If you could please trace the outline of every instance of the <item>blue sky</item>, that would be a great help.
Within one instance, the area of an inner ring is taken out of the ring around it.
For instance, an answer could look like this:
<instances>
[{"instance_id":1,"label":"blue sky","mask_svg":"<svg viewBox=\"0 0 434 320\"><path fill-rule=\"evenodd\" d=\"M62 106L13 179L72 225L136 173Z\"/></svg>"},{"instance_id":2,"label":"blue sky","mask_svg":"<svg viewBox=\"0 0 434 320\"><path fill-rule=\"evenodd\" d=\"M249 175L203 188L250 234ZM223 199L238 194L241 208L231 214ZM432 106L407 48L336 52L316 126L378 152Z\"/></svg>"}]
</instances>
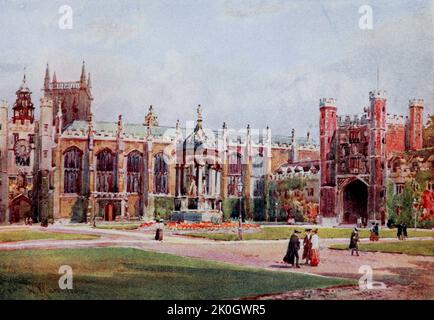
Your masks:
<instances>
[{"instance_id":1,"label":"blue sky","mask_svg":"<svg viewBox=\"0 0 434 320\"><path fill-rule=\"evenodd\" d=\"M388 92L388 113L406 113L408 100L412 98L424 98L426 103L425 113L434 112L432 0L388 1L286 1L282 0L146 1L0 1L0 97L12 102L22 77L23 68L27 67L27 77L36 102L40 98L46 61L50 63L50 72L56 71L58 80L79 80L82 59L92 76L95 118L114 122L120 112L129 122L141 122L149 105L154 105L161 124L174 125L178 118L182 123L196 118L195 107L199 102L203 107L205 125L219 128L224 120L231 127L244 127L248 124L259 129L269 125L275 133L288 134L294 126L297 135L303 135L310 129L316 137L318 118L318 100L322 97L337 97L339 114L360 113L368 103L368 92L376 87L376 68L380 66L380 86ZM359 30L359 5L373 6L374 30ZM58 28L59 7L66 4L73 8L73 30L62 30Z\"/></svg>"}]
</instances>

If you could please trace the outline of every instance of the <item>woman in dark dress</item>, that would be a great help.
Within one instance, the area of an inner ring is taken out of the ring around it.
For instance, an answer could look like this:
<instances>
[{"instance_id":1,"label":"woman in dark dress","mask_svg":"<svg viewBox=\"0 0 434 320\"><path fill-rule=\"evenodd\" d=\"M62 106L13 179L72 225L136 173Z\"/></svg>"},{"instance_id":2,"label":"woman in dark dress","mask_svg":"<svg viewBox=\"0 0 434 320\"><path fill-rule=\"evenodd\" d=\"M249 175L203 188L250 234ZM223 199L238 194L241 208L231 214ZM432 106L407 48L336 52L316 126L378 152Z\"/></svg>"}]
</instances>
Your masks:
<instances>
[{"instance_id":1,"label":"woman in dark dress","mask_svg":"<svg viewBox=\"0 0 434 320\"><path fill-rule=\"evenodd\" d=\"M156 233L155 236L155 240L160 241L164 240L163 239L163 234L164 220L161 219L157 225Z\"/></svg>"},{"instance_id":2,"label":"woman in dark dress","mask_svg":"<svg viewBox=\"0 0 434 320\"><path fill-rule=\"evenodd\" d=\"M402 240L402 224L398 224L397 227L397 238L400 240Z\"/></svg>"},{"instance_id":3,"label":"woman in dark dress","mask_svg":"<svg viewBox=\"0 0 434 320\"><path fill-rule=\"evenodd\" d=\"M358 247L359 238L358 229L356 228L354 228L351 235L349 249L351 249L351 254L352 256L355 250L357 256L359 256Z\"/></svg>"},{"instance_id":4,"label":"woman in dark dress","mask_svg":"<svg viewBox=\"0 0 434 320\"><path fill-rule=\"evenodd\" d=\"M312 247L312 243L311 239L312 237L311 233L311 229L306 229L306 234L303 240L303 249L302 260L306 260L306 265L308 265L311 257Z\"/></svg>"},{"instance_id":5,"label":"woman in dark dress","mask_svg":"<svg viewBox=\"0 0 434 320\"><path fill-rule=\"evenodd\" d=\"M404 241L408 236L407 231L407 226L405 222L402 226L402 237Z\"/></svg>"},{"instance_id":6,"label":"woman in dark dress","mask_svg":"<svg viewBox=\"0 0 434 320\"><path fill-rule=\"evenodd\" d=\"M300 248L300 241L298 235L299 231L294 229L294 233L291 235L286 254L283 260L285 262L292 265L294 268L294 262L296 268L300 268L299 263L299 257L298 252Z\"/></svg>"}]
</instances>

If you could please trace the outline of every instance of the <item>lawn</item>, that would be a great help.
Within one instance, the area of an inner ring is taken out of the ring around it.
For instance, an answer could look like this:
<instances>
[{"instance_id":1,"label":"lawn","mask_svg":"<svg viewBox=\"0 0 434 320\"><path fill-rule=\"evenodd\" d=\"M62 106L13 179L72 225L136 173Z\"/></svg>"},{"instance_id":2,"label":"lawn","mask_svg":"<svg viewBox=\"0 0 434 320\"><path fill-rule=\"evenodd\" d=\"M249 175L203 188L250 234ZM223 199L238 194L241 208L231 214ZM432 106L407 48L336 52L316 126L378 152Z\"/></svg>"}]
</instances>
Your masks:
<instances>
[{"instance_id":1,"label":"lawn","mask_svg":"<svg viewBox=\"0 0 434 320\"><path fill-rule=\"evenodd\" d=\"M259 232L245 232L243 235L244 240L270 240L289 239L289 238L295 228L303 232L304 227L262 227ZM350 238L352 230L349 228L319 228L318 234L320 238ZM188 233L187 236L204 238L227 241L238 240L238 233ZM408 229L408 237L432 237L433 234L432 230L416 230ZM385 229L380 231L380 237L387 238L396 238L396 229ZM366 229L359 230L360 238L369 238L370 232Z\"/></svg>"},{"instance_id":2,"label":"lawn","mask_svg":"<svg viewBox=\"0 0 434 320\"><path fill-rule=\"evenodd\" d=\"M417 255L434 256L434 240L412 240L414 241L404 240L406 241L392 242L386 242L364 243L359 244L359 250L362 251L376 252L399 253ZM330 246L330 248L343 250L348 249L348 244L336 244Z\"/></svg>"},{"instance_id":3,"label":"lawn","mask_svg":"<svg viewBox=\"0 0 434 320\"><path fill-rule=\"evenodd\" d=\"M11 231L0 231L0 242L14 242L19 241L48 239L67 240L91 240L99 238L101 236L96 235L80 234L76 234L58 233L47 231L23 230L15 230Z\"/></svg>"},{"instance_id":4,"label":"lawn","mask_svg":"<svg viewBox=\"0 0 434 320\"><path fill-rule=\"evenodd\" d=\"M137 224L108 224L98 225L97 223L96 228L99 229L103 229L122 230L137 230L140 225L140 223L135 223Z\"/></svg>"},{"instance_id":5,"label":"lawn","mask_svg":"<svg viewBox=\"0 0 434 320\"><path fill-rule=\"evenodd\" d=\"M336 278L321 277L281 271L271 271L237 266L224 263L190 258L161 253L144 251L132 248L92 248L88 249L0 251L0 299L171 299L229 299L241 297L250 297L263 294L277 293L306 288L315 288L339 285L354 284L352 280ZM58 283L60 276L57 271L61 265L70 265L73 271L73 290L59 290Z\"/></svg>"}]
</instances>

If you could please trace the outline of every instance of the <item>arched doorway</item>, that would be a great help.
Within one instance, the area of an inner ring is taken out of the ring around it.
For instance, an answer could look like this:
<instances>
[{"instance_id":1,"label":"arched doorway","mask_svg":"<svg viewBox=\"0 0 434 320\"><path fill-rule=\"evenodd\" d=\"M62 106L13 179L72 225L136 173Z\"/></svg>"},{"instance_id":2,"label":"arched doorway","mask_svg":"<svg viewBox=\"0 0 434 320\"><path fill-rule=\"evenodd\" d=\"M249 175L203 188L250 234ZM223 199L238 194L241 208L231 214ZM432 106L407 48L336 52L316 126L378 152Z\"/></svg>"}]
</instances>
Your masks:
<instances>
[{"instance_id":1,"label":"arched doorway","mask_svg":"<svg viewBox=\"0 0 434 320\"><path fill-rule=\"evenodd\" d=\"M32 209L30 200L27 197L23 196L19 196L12 201L10 208L10 222L13 223L17 223L26 218L27 218L31 217Z\"/></svg>"},{"instance_id":2,"label":"arched doorway","mask_svg":"<svg viewBox=\"0 0 434 320\"><path fill-rule=\"evenodd\" d=\"M353 180L353 181L346 185L343 191L343 223L348 224L353 224L357 223L357 219L361 217L363 222L367 221L368 215L367 211L368 205L368 189L366 184L358 179Z\"/></svg>"},{"instance_id":3,"label":"arched doorway","mask_svg":"<svg viewBox=\"0 0 434 320\"><path fill-rule=\"evenodd\" d=\"M105 221L111 221L115 220L114 209L114 207L112 203L108 203L105 207Z\"/></svg>"}]
</instances>

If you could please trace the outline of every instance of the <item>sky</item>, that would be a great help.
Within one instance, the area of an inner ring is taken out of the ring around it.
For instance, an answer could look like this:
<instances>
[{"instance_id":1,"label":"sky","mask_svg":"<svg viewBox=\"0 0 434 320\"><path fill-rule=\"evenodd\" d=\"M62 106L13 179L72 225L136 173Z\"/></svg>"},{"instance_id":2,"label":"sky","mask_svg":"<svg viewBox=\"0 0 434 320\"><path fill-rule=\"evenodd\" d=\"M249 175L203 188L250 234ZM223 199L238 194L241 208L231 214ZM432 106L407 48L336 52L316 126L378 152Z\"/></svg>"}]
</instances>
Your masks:
<instances>
[{"instance_id":1,"label":"sky","mask_svg":"<svg viewBox=\"0 0 434 320\"><path fill-rule=\"evenodd\" d=\"M38 106L47 61L51 74L56 71L58 81L79 81L82 61L86 60L86 70L91 73L94 101L92 107L96 120L113 121L122 113L126 122L142 123L148 108L152 103L162 125L175 125L177 118L183 123L196 119L196 105L202 104L205 127L220 128L224 121L231 128L244 128L248 125L259 130L269 126L275 134L289 135L293 127L297 136L304 136L309 130L315 138L318 134L319 99L323 97L337 98L338 114L359 114L369 102L369 92L377 87L377 67L379 71L379 87L387 92L387 113L407 115L408 99L421 98L425 99L425 114L434 113L434 80L433 61L434 51L433 0L353 1L218 0L146 1L121 0L65 1L12 1L0 0L0 98L12 104L26 67L27 82L33 93L33 99ZM372 7L373 29L359 29L360 5L368 5ZM59 29L59 8L67 4L72 10L72 29Z\"/></svg>"}]
</instances>

